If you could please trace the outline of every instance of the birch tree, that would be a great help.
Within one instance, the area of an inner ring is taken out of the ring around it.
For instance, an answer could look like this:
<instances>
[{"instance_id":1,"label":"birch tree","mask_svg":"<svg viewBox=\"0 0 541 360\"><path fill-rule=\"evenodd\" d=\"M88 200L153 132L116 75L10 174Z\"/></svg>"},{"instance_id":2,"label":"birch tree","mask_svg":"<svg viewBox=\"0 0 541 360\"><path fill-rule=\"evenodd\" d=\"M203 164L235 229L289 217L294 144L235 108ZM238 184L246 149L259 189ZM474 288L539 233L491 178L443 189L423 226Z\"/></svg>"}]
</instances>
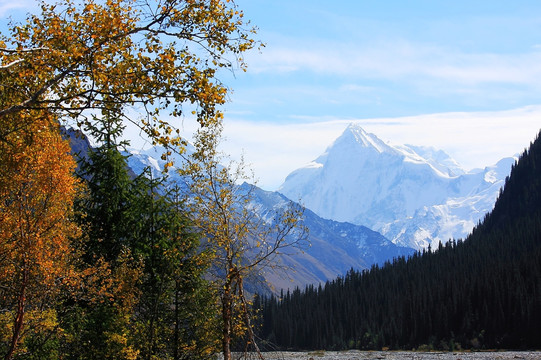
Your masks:
<instances>
[{"instance_id":1,"label":"birch tree","mask_svg":"<svg viewBox=\"0 0 541 360\"><path fill-rule=\"evenodd\" d=\"M186 143L180 131L182 115L194 116L201 127L212 126L223 121L218 107L226 101L228 88L217 79L220 69L245 70L246 65L241 54L257 45L251 37L255 31L244 19L242 11L231 0L79 0L61 0L50 4L43 2L39 14L29 16L26 24L11 24L11 34L0 34L0 92L6 95L0 105L0 141L4 141L9 134L27 129L33 119L16 117L17 113L31 109L45 109L56 112L62 120L70 116L80 125L93 126L92 115L101 110L115 111L117 116L136 125L157 144L166 146L172 144L182 150Z\"/></svg>"},{"instance_id":2,"label":"birch tree","mask_svg":"<svg viewBox=\"0 0 541 360\"><path fill-rule=\"evenodd\" d=\"M244 279L249 275L275 265L276 257L285 250L302 246L306 242L307 230L302 224L303 208L292 202L282 208L276 209L263 217L251 208L253 195L251 186L238 186L242 180L254 180L249 177L243 162L225 167L219 163L224 160L217 151L220 136L218 128L214 128L219 133L198 132L197 140L198 148L203 150L195 153L183 171L190 174L188 182L192 220L204 236L204 246L211 250L213 257L215 283L218 290L221 309L222 337L222 350L225 360L231 359L231 346L233 337L245 336L262 359L254 337L249 309L249 305L243 283Z\"/></svg>"}]
</instances>

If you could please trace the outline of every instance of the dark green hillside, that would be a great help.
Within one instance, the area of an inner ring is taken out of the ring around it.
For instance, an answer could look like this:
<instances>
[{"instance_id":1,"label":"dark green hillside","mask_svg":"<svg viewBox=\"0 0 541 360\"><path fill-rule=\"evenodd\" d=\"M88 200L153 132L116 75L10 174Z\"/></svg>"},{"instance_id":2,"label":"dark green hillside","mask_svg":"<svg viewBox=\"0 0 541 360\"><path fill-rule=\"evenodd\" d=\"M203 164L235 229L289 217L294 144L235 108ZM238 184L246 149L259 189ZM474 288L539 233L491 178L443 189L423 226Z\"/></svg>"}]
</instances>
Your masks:
<instances>
[{"instance_id":1,"label":"dark green hillside","mask_svg":"<svg viewBox=\"0 0 541 360\"><path fill-rule=\"evenodd\" d=\"M281 300L276 298L256 299L256 306L261 307L260 337L284 349L378 349L383 347L412 349L424 345L440 349L469 348L541 348L541 141L538 137L514 167L493 210L465 241L452 241L439 248L417 253L407 259L399 258L381 267L374 266L368 271L351 271L345 276L318 288L311 287L285 294Z\"/></svg>"}]
</instances>

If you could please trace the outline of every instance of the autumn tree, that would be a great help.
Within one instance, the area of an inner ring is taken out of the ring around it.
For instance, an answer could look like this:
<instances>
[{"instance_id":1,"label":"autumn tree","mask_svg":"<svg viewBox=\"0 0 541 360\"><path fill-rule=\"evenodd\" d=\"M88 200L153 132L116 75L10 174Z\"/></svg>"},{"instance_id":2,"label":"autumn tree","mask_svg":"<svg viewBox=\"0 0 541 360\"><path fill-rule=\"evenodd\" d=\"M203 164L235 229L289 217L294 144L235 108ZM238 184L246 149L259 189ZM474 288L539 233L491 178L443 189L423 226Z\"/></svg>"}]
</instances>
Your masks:
<instances>
[{"instance_id":1,"label":"autumn tree","mask_svg":"<svg viewBox=\"0 0 541 360\"><path fill-rule=\"evenodd\" d=\"M0 34L0 143L7 146L16 138L27 138L33 134L38 119L54 113L60 121L70 120L87 129L99 129L96 115L102 112L134 124L155 143L183 154L186 146L186 135L180 132L178 120L192 113L207 136L214 136L222 124L222 115L218 108L226 101L228 88L219 81L220 70L246 70L242 54L258 44L251 38L254 32L232 0L118 0L92 1L62 0L52 4L42 3L40 14L30 16L25 24L12 24L10 35ZM128 279L120 279L127 274L118 267L116 271L120 277L116 288L130 284ZM125 256L118 244L112 243L114 252L120 252L123 264L130 259L130 254ZM106 253L98 244L93 250L97 258ZM123 309L134 303L130 300L124 302ZM103 267L113 272L110 261ZM206 146L208 142L198 142L198 146ZM128 266L127 270L137 272L135 268ZM133 357L136 353L124 354ZM201 154L207 150L200 148Z\"/></svg>"},{"instance_id":2,"label":"autumn tree","mask_svg":"<svg viewBox=\"0 0 541 360\"><path fill-rule=\"evenodd\" d=\"M43 112L30 112L25 116L19 114L21 121L29 125L27 134L8 133L4 135L4 141L0 141L0 350L6 360L12 359L17 353L37 351L28 347L33 334L54 332L58 322L55 309L60 291L74 282L73 249L70 238L77 237L79 229L71 220L73 201L79 185L72 175L76 165L70 154L69 144L62 139L54 116Z\"/></svg>"},{"instance_id":3,"label":"autumn tree","mask_svg":"<svg viewBox=\"0 0 541 360\"><path fill-rule=\"evenodd\" d=\"M94 123L91 115L97 110L115 111L115 115L136 125L157 144L176 146L182 152L186 143L181 137L178 118L193 111L201 127L210 127L221 122L221 114L217 107L226 101L227 88L217 79L220 69L246 69L242 54L257 45L251 37L254 31L243 18L243 14L231 0L124 0L90 1L63 0L52 4L42 3L40 14L30 16L25 24L12 24L11 35L0 35L0 92L11 95L0 106L0 142L10 134L25 128L34 120L26 116L23 121L7 120L12 115L28 109L44 109L56 111L62 119L70 117L80 124L90 126Z\"/></svg>"},{"instance_id":4,"label":"autumn tree","mask_svg":"<svg viewBox=\"0 0 541 360\"><path fill-rule=\"evenodd\" d=\"M226 166L221 165L224 159L217 150L220 134L200 130L197 135L198 148L205 150L195 152L183 170L190 174L187 183L189 190L192 220L204 237L203 245L211 251L213 257L215 285L218 291L221 308L222 350L225 360L231 359L231 345L234 336L239 337L245 336L258 354L262 358L254 338L248 301L243 282L250 274L258 273L266 267L274 266L276 257L286 249L301 246L306 240L306 228L302 225L303 209L293 202L263 214L258 212L253 207L253 187L247 184L239 186L241 181L249 179L243 162ZM219 128L212 130L220 132Z\"/></svg>"}]
</instances>

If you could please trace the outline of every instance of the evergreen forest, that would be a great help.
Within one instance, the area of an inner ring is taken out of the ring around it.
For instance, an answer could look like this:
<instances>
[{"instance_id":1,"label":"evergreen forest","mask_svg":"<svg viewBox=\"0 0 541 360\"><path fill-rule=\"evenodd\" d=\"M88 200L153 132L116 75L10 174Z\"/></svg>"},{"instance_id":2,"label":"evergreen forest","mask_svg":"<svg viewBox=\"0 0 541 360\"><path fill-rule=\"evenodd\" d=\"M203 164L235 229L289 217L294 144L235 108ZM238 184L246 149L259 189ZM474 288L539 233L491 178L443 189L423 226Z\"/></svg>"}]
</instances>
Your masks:
<instances>
[{"instance_id":1,"label":"evergreen forest","mask_svg":"<svg viewBox=\"0 0 541 360\"><path fill-rule=\"evenodd\" d=\"M359 271L352 269L344 276L319 286L312 286L283 293L278 297L256 297L255 305L260 311L258 333L269 348L298 350L333 349L440 349L445 350L468 349L539 349L541 345L541 140L538 136L514 166L493 209L465 240L452 240L434 249L418 252L407 258L401 257L367 270Z\"/></svg>"}]
</instances>

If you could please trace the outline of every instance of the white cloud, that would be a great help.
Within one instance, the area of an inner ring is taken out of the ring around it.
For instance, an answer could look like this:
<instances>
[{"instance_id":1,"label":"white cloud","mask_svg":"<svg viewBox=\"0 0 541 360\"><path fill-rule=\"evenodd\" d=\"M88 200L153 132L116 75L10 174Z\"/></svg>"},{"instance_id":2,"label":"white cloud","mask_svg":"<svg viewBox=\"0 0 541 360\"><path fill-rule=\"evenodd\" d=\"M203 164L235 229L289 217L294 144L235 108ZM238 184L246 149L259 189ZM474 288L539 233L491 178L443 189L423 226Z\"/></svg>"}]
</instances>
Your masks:
<instances>
[{"instance_id":1,"label":"white cloud","mask_svg":"<svg viewBox=\"0 0 541 360\"><path fill-rule=\"evenodd\" d=\"M324 121L309 121L305 118L303 123L287 124L277 124L262 122L249 122L226 118L225 123L224 134L227 138L222 147L225 152L235 157L240 154L240 149L244 149L246 162L250 163L263 188L271 190L277 188L289 173L316 158L340 135L349 123L356 122L385 141L396 143L431 146L444 150L465 167L469 169L491 165L504 157L511 156L524 150L535 137L541 128L541 106L531 106L514 110L497 112L446 113L394 118L370 119L336 119Z\"/></svg>"},{"instance_id":2,"label":"white cloud","mask_svg":"<svg viewBox=\"0 0 541 360\"><path fill-rule=\"evenodd\" d=\"M541 53L537 52L518 54L455 54L447 63L440 61L427 69L427 75L443 79L446 81L469 84L488 83L496 83L525 84L538 86L539 81L541 78Z\"/></svg>"},{"instance_id":3,"label":"white cloud","mask_svg":"<svg viewBox=\"0 0 541 360\"><path fill-rule=\"evenodd\" d=\"M253 54L249 56L250 71L256 73L282 73L308 71L322 75L331 75L348 77L400 81L407 79L412 83L429 80L437 82L445 81L446 85L453 84L461 84L476 85L488 83L503 83L527 85L538 87L541 81L541 53L535 47L528 52L512 54L484 53L467 53L448 47L412 42L400 39L360 45L349 43L328 42L319 40L280 41L275 45L269 44L262 54Z\"/></svg>"}]
</instances>

